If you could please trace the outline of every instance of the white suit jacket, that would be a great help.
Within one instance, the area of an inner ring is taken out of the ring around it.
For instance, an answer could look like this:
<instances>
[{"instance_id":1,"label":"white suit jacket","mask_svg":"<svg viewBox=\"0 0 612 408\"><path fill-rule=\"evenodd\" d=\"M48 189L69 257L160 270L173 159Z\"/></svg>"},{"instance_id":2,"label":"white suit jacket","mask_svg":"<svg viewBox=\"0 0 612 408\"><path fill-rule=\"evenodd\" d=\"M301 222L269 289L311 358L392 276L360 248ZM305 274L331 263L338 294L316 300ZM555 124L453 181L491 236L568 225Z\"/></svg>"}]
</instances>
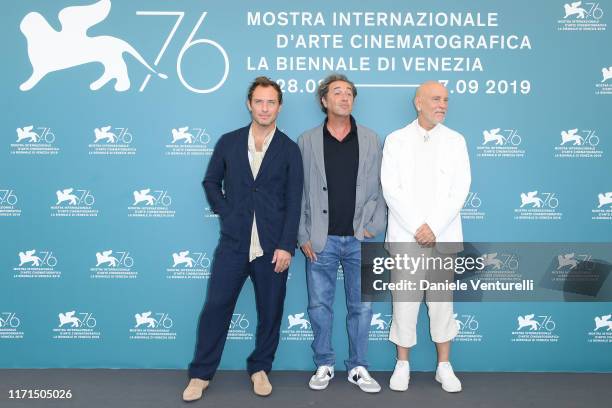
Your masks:
<instances>
[{"instance_id":1,"label":"white suit jacket","mask_svg":"<svg viewBox=\"0 0 612 408\"><path fill-rule=\"evenodd\" d=\"M416 171L425 171L415 169L414 150L413 144L420 136L417 119L407 126L392 133L386 138L384 146L381 173L381 181L384 197L388 206L388 222L386 242L415 242L414 236L416 231L423 223L427 223L435 235L437 243L454 242L462 242L463 238L460 212L468 195L471 181L470 166L466 143L462 135L440 124L436 128L432 137L439 137L438 144L437 161L433 170L436 181L435 204L426 219L419 219L414 205L417 192L411 184Z\"/></svg>"}]
</instances>

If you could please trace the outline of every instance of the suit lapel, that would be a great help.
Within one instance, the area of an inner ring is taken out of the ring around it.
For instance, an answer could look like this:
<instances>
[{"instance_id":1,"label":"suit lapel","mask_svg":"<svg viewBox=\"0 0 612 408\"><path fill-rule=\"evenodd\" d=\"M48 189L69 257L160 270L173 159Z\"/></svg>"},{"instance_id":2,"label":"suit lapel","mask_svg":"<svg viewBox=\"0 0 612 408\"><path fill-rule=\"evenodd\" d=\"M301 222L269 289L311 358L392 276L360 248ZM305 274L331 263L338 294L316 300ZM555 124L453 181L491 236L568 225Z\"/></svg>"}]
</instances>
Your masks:
<instances>
[{"instance_id":1,"label":"suit lapel","mask_svg":"<svg viewBox=\"0 0 612 408\"><path fill-rule=\"evenodd\" d=\"M242 168L242 173L245 174L246 172L246 176L252 183L254 180L252 172L249 161L248 140L250 125L242 129L239 135L240 140L239 141L237 154L239 158L239 164Z\"/></svg>"},{"instance_id":2,"label":"suit lapel","mask_svg":"<svg viewBox=\"0 0 612 408\"><path fill-rule=\"evenodd\" d=\"M324 160L324 156L323 129L324 123L318 131L311 140L312 146L312 150L314 158L315 163L325 183L327 183Z\"/></svg>"},{"instance_id":3,"label":"suit lapel","mask_svg":"<svg viewBox=\"0 0 612 408\"><path fill-rule=\"evenodd\" d=\"M358 143L358 152L359 158L358 167L357 182L358 184L360 179L361 181L364 174L365 168L365 162L368 155L368 145L364 134L357 129Z\"/></svg>"}]
</instances>

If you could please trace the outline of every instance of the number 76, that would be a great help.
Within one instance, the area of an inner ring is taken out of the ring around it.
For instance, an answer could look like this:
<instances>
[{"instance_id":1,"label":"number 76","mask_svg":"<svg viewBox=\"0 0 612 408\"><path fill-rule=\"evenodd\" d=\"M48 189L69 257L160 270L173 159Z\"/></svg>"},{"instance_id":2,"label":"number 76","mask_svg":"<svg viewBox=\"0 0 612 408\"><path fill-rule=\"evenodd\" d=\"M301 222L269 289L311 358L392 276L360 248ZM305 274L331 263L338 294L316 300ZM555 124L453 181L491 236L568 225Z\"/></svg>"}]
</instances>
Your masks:
<instances>
[{"instance_id":1,"label":"number 76","mask_svg":"<svg viewBox=\"0 0 612 408\"><path fill-rule=\"evenodd\" d=\"M179 52L176 63L176 68L179 79L183 86L192 92L205 94L214 92L222 86L226 80L229 72L229 59L227 54L223 47L213 40L201 38L193 40L195 35L207 14L207 12L202 12L202 14ZM199 44L207 44L217 49L223 57L224 61L224 72L222 78L213 86L209 88L197 88L188 83L183 76L182 65L182 61L185 54L190 48ZM165 41L155 60L154 65L157 66L174 36L185 15L185 11L137 11L136 14L140 16L174 16L178 18ZM148 73L138 91L141 92L145 89L152 75Z\"/></svg>"}]
</instances>

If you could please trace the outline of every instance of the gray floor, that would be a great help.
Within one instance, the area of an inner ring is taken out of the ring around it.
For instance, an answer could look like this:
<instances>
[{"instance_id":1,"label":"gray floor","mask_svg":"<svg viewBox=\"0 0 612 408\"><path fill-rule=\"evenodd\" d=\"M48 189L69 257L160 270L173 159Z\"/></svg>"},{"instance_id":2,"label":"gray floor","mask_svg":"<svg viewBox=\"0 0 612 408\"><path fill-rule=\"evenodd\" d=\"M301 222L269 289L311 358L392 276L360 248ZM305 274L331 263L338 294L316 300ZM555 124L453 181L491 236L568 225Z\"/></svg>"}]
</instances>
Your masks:
<instances>
[{"instance_id":1,"label":"gray floor","mask_svg":"<svg viewBox=\"0 0 612 408\"><path fill-rule=\"evenodd\" d=\"M390 372L372 373L383 386L382 393L375 395L364 394L346 381L344 372L339 372L327 390L315 392L306 388L310 372L273 372L270 378L274 388L273 394L265 399L252 394L249 377L243 372L227 371L218 373L202 400L187 404L179 399L186 382L185 372L174 370L78 370L74 369L12 370L2 369L0 373L0 407L128 407L132 408L145 407L277 407L287 408L300 407L371 407L375 408L410 407L424 408L429 407L492 407L496 408L511 407L608 407L612 398L612 374L518 373L458 373L463 383L464 391L458 394L446 394L433 379L433 373L412 373L409 391L401 393L390 391L387 386ZM45 400L9 399L10 389L71 389L73 396L71 400Z\"/></svg>"}]
</instances>

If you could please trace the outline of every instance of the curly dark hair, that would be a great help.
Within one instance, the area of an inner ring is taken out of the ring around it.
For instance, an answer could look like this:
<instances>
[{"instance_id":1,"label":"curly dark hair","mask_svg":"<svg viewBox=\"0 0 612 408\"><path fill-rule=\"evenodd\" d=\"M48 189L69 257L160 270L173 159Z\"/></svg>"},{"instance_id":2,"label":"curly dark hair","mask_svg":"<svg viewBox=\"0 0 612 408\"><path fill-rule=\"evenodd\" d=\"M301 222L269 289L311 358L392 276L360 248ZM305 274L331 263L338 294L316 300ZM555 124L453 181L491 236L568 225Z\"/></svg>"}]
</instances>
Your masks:
<instances>
[{"instance_id":1,"label":"curly dark hair","mask_svg":"<svg viewBox=\"0 0 612 408\"><path fill-rule=\"evenodd\" d=\"M348 79L345 75L336 73L334 73L327 76L319 85L317 89L317 95L320 106L322 111L327 114L327 108L323 105L322 100L328 93L330 84L336 81L342 81L350 85L352 89L354 99L357 95L357 89L353 82Z\"/></svg>"}]
</instances>

